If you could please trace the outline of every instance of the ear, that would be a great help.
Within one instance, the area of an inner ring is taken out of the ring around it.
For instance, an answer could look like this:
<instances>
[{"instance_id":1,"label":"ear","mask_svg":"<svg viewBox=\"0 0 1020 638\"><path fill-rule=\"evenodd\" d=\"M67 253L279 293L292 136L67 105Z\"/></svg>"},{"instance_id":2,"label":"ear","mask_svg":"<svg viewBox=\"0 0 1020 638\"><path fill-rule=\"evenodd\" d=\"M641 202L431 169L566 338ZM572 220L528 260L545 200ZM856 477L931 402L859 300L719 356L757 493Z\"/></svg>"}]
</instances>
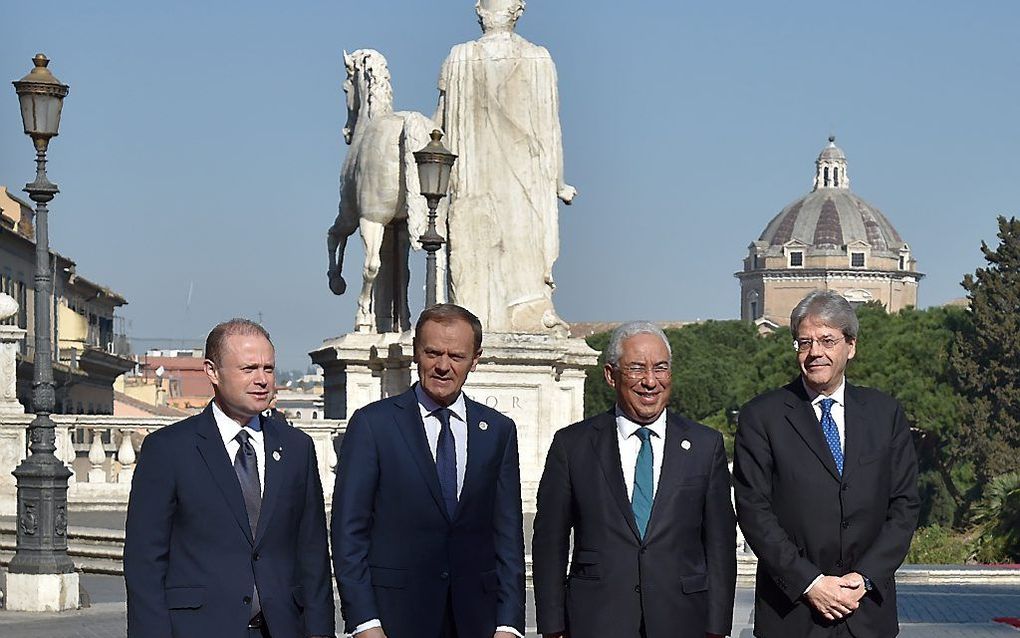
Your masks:
<instances>
[{"instance_id":1,"label":"ear","mask_svg":"<svg viewBox=\"0 0 1020 638\"><path fill-rule=\"evenodd\" d=\"M205 359L204 364L204 369L207 376L211 383L215 386L217 386L219 382L218 375L218 370L215 363L209 359Z\"/></svg>"},{"instance_id":2,"label":"ear","mask_svg":"<svg viewBox=\"0 0 1020 638\"><path fill-rule=\"evenodd\" d=\"M476 368L482 354L482 350L478 350L474 356L469 371L474 372Z\"/></svg>"},{"instance_id":3,"label":"ear","mask_svg":"<svg viewBox=\"0 0 1020 638\"><path fill-rule=\"evenodd\" d=\"M613 374L613 367L610 363L606 363L603 369L604 373L604 377L608 385L615 390L616 388L616 381Z\"/></svg>"}]
</instances>

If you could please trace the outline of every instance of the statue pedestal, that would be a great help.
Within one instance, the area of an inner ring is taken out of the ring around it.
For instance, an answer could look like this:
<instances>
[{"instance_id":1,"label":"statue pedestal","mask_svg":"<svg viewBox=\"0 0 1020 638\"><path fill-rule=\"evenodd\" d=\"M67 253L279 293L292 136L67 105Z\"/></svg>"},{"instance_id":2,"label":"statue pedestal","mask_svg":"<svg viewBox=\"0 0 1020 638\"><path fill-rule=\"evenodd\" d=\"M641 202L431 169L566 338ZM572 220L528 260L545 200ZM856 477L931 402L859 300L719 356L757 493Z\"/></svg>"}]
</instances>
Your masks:
<instances>
[{"instance_id":1,"label":"statue pedestal","mask_svg":"<svg viewBox=\"0 0 1020 638\"><path fill-rule=\"evenodd\" d=\"M585 367L597 364L599 353L588 346L584 339L564 339L540 335L495 333L485 335L481 360L475 371L469 375L464 391L470 397L512 418L517 425L524 511L535 512L536 495L547 453L555 431L584 418Z\"/></svg>"},{"instance_id":2,"label":"statue pedestal","mask_svg":"<svg viewBox=\"0 0 1020 638\"><path fill-rule=\"evenodd\" d=\"M16 326L0 325L0 415L13 415L26 413L24 407L18 400L16 394L16 355L27 331Z\"/></svg>"},{"instance_id":3,"label":"statue pedestal","mask_svg":"<svg viewBox=\"0 0 1020 638\"><path fill-rule=\"evenodd\" d=\"M359 408L378 400L401 393L411 386L412 333L364 333L354 332L334 339L326 340L320 348L309 353L313 362L323 368L324 380L324 417L328 419L347 419Z\"/></svg>"},{"instance_id":4,"label":"statue pedestal","mask_svg":"<svg viewBox=\"0 0 1020 638\"><path fill-rule=\"evenodd\" d=\"M564 339L541 335L496 333L484 335L482 356L476 370L469 375L464 390L467 396L513 418L518 429L523 501L526 513L535 511L535 498L547 451L555 431L583 418L585 367L597 364L598 353L582 339ZM326 342L321 348L310 353L313 362L323 367L325 416L331 419L347 419L357 409L371 402L401 393L410 387L414 374L412 334L370 334L352 333Z\"/></svg>"}]
</instances>

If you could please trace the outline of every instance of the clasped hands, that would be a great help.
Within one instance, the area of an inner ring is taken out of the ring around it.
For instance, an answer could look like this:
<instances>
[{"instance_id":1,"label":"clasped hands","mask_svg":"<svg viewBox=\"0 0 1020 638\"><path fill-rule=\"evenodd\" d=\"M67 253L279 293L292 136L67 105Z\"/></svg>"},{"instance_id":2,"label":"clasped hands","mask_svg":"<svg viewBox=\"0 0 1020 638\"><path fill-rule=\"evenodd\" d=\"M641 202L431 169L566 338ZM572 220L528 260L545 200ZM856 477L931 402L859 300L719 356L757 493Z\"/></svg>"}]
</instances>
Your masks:
<instances>
[{"instance_id":1,"label":"clasped hands","mask_svg":"<svg viewBox=\"0 0 1020 638\"><path fill-rule=\"evenodd\" d=\"M363 631L354 635L354 638L387 638L381 627L375 627ZM492 638L517 638L515 635L509 632L497 631Z\"/></svg>"},{"instance_id":2,"label":"clasped hands","mask_svg":"<svg viewBox=\"0 0 1020 638\"><path fill-rule=\"evenodd\" d=\"M830 621L840 619L850 615L858 608L860 599L867 593L862 575L857 572L853 572L841 577L835 576L824 576L804 595L808 602L825 618Z\"/></svg>"}]
</instances>

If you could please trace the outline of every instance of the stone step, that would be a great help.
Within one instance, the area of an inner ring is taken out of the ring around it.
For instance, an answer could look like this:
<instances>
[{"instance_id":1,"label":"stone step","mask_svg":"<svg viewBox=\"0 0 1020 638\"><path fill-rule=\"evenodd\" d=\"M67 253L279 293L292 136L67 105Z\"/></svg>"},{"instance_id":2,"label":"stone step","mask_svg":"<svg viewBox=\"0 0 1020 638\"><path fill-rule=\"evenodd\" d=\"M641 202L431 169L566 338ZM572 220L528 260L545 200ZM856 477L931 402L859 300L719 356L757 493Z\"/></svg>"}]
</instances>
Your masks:
<instances>
[{"instance_id":1,"label":"stone step","mask_svg":"<svg viewBox=\"0 0 1020 638\"><path fill-rule=\"evenodd\" d=\"M74 562L77 570L86 573L123 575L123 557L124 531L72 526L67 529L68 539L68 553ZM0 526L0 565L7 566L16 551L16 529L13 521L1 521Z\"/></svg>"}]
</instances>

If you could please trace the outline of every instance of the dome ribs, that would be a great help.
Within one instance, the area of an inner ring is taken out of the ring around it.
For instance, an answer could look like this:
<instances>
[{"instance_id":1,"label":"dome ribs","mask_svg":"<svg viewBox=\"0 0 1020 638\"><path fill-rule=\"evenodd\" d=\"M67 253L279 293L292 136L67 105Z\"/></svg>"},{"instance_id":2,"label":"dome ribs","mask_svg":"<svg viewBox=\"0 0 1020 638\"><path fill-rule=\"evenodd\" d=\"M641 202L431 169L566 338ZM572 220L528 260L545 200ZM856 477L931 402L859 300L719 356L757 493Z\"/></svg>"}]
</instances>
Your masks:
<instances>
[{"instance_id":1,"label":"dome ribs","mask_svg":"<svg viewBox=\"0 0 1020 638\"><path fill-rule=\"evenodd\" d=\"M798 201L790 207L789 211L784 215L780 224L776 231L772 236L770 244L780 246L788 242L792 237L794 227L804 201L803 199Z\"/></svg>"},{"instance_id":2,"label":"dome ribs","mask_svg":"<svg viewBox=\"0 0 1020 638\"><path fill-rule=\"evenodd\" d=\"M832 199L827 197L822 205L812 244L818 246L840 246L844 244L842 228L836 206Z\"/></svg>"}]
</instances>

